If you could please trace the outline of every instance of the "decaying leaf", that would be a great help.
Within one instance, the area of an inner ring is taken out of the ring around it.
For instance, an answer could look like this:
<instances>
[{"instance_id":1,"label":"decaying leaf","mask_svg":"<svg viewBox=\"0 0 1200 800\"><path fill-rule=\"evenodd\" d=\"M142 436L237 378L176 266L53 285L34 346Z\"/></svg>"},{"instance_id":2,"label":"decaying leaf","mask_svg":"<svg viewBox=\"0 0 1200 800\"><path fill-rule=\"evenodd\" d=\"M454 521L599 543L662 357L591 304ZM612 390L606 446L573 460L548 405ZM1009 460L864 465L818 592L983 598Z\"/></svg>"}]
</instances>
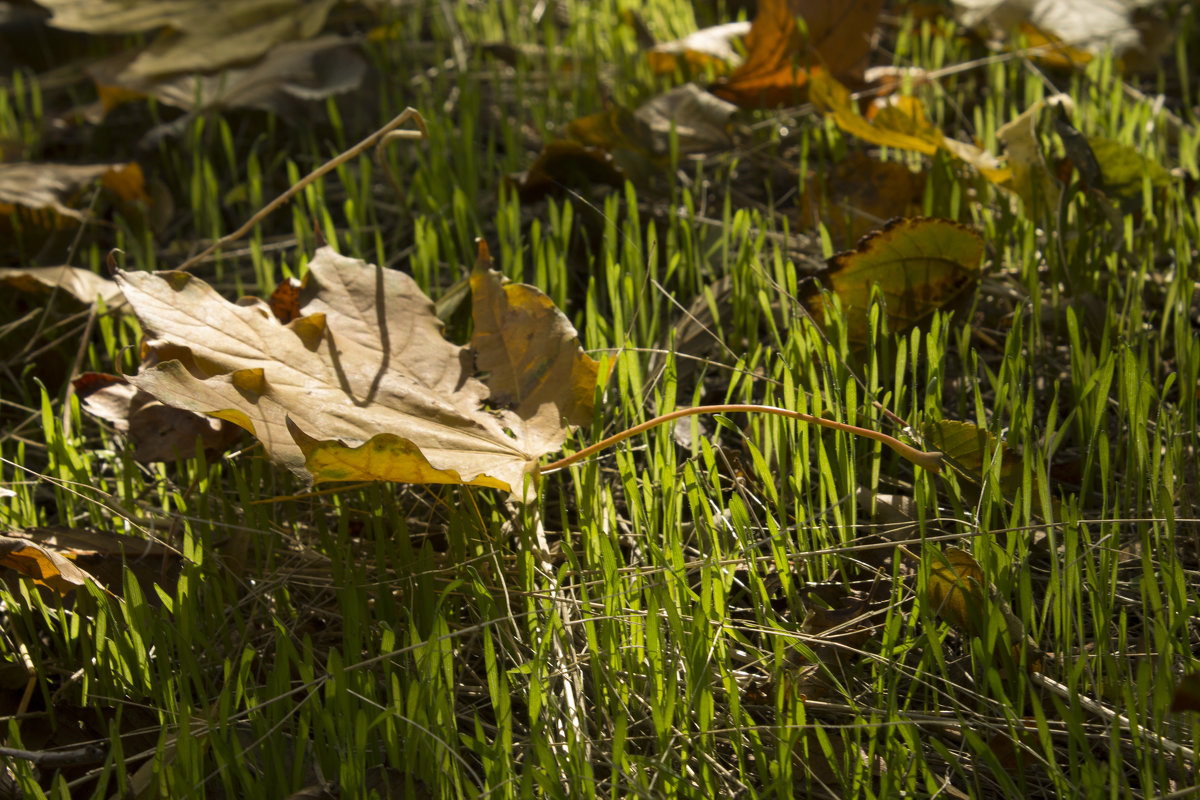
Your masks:
<instances>
[{"instance_id":1,"label":"decaying leaf","mask_svg":"<svg viewBox=\"0 0 1200 800\"><path fill-rule=\"evenodd\" d=\"M124 34L160 30L153 42L121 72L120 83L149 79L185 72L212 71L260 57L277 44L291 40L311 38L319 33L335 0L38 0L53 12L50 24L64 29L97 34Z\"/></svg>"},{"instance_id":2,"label":"decaying leaf","mask_svg":"<svg viewBox=\"0 0 1200 800\"><path fill-rule=\"evenodd\" d=\"M830 259L826 270L818 276L822 287L840 298L849 341L864 345L870 338L868 315L873 287L877 283L885 301L889 331L900 332L918 324L935 312L963 298L974 286L979 274L983 248L982 238L970 228L950 220L931 218L895 219L877 232L861 240L855 250L838 254ZM825 320L825 299L818 291L812 291L804 299L810 313L819 324Z\"/></svg>"},{"instance_id":3,"label":"decaying leaf","mask_svg":"<svg viewBox=\"0 0 1200 800\"><path fill-rule=\"evenodd\" d=\"M84 373L73 381L81 406L90 414L111 423L116 430L128 437L134 447L133 458L140 463L173 462L180 458L190 458L195 455L197 441L208 453L222 453L241 439L241 429L231 423L166 405L117 376L98 373Z\"/></svg>"},{"instance_id":4,"label":"decaying leaf","mask_svg":"<svg viewBox=\"0 0 1200 800\"><path fill-rule=\"evenodd\" d=\"M35 210L50 210L63 217L82 221L84 214L73 207L85 187L96 181L114 192L125 202L145 198L141 168L133 162L126 164L69 165L65 164L31 163L0 164L0 217L11 213L18 207Z\"/></svg>"},{"instance_id":5,"label":"decaying leaf","mask_svg":"<svg viewBox=\"0 0 1200 800\"><path fill-rule=\"evenodd\" d=\"M55 291L65 292L86 305L90 305L100 298L111 308L124 302L123 294L114 282L86 269L68 266L56 267L0 268L0 282L16 289L28 292L49 293Z\"/></svg>"},{"instance_id":6,"label":"decaying leaf","mask_svg":"<svg viewBox=\"0 0 1200 800\"><path fill-rule=\"evenodd\" d=\"M485 330L494 339L467 349L446 341L432 304L407 275L339 255L325 247L314 256L305 283L300 317L282 325L263 301L228 302L202 281L182 273L119 273L118 280L155 350L187 354L185 360L168 360L142 372L130 382L168 404L234 422L257 437L274 460L306 479L454 483L490 486L521 494L525 476L535 471L538 458L561 447L569 430L567 420L583 420L590 412L596 374L594 363L582 352L573 329L537 291L527 287L504 288L500 274L481 268L471 282L476 295L476 338ZM488 385L473 377L473 366L487 374L492 387L490 410ZM498 333L489 328L488 314L497 320ZM555 322L546 327L530 318Z\"/></svg>"},{"instance_id":7,"label":"decaying leaf","mask_svg":"<svg viewBox=\"0 0 1200 800\"><path fill-rule=\"evenodd\" d=\"M797 202L798 229L815 228L817 222L824 223L836 247L848 247L892 218L919 215L926 181L925 172L913 172L907 165L895 161L883 162L857 150L831 168L810 173L805 190Z\"/></svg>"},{"instance_id":8,"label":"decaying leaf","mask_svg":"<svg viewBox=\"0 0 1200 800\"><path fill-rule=\"evenodd\" d=\"M834 3L822 0L760 0L756 16L745 41L747 56L743 64L726 79L713 86L715 94L744 107L770 107L802 102L809 68L819 65L834 75L855 79L860 78L871 47L870 39L883 0L850 0ZM807 35L802 34L796 22L797 15L804 18Z\"/></svg>"},{"instance_id":9,"label":"decaying leaf","mask_svg":"<svg viewBox=\"0 0 1200 800\"><path fill-rule=\"evenodd\" d=\"M352 39L333 35L325 35L310 40L285 42L274 47L252 64L231 66L213 73L190 73L139 77L126 74L134 56L121 54L92 65L86 70L97 86L99 101L82 112L88 120L95 122L116 105L146 97L187 111L230 108L254 108L296 117L303 103L352 90L361 83L367 68Z\"/></svg>"},{"instance_id":10,"label":"decaying leaf","mask_svg":"<svg viewBox=\"0 0 1200 800\"><path fill-rule=\"evenodd\" d=\"M26 540L7 536L0 536L0 564L14 570L40 584L48 587L64 595L89 582L95 582L91 576L62 555L50 549Z\"/></svg>"},{"instance_id":11,"label":"decaying leaf","mask_svg":"<svg viewBox=\"0 0 1200 800\"><path fill-rule=\"evenodd\" d=\"M995 184L1009 180L1010 173L999 160L979 147L947 137L928 120L923 104L916 97L892 95L876 108L870 120L863 117L855 106L849 90L824 70L814 70L810 77L810 95L816 107L831 116L840 129L862 140L878 145L919 152L929 155L944 150L973 167Z\"/></svg>"},{"instance_id":12,"label":"decaying leaf","mask_svg":"<svg viewBox=\"0 0 1200 800\"><path fill-rule=\"evenodd\" d=\"M932 546L928 546L930 566L927 588L927 600L933 610L950 624L964 632L977 633L984 602L982 569L970 553L955 547L947 547L944 552Z\"/></svg>"}]
</instances>

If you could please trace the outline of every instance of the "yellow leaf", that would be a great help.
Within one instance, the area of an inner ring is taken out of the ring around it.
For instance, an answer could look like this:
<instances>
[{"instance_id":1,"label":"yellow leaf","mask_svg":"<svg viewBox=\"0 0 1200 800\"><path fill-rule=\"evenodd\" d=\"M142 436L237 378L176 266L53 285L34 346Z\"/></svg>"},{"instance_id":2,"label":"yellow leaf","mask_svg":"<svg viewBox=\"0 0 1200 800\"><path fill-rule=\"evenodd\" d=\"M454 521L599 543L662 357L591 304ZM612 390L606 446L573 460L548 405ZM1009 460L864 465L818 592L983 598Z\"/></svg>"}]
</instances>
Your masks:
<instances>
[{"instance_id":1,"label":"yellow leaf","mask_svg":"<svg viewBox=\"0 0 1200 800\"><path fill-rule=\"evenodd\" d=\"M947 547L944 553L930 545L930 568L927 586L927 600L934 611L946 621L960 630L968 633L977 634L984 603L982 570L971 554L956 547Z\"/></svg>"},{"instance_id":2,"label":"yellow leaf","mask_svg":"<svg viewBox=\"0 0 1200 800\"><path fill-rule=\"evenodd\" d=\"M983 248L982 238L974 230L953 221L933 218L896 219L860 242L855 250L835 255L819 278L822 285L840 298L850 341L860 345L869 341L868 314L873 286L878 284L885 300L889 331L899 332L918 324L935 312L961 299L974 287L979 271ZM824 298L816 291L804 298L811 315L819 322L825 321Z\"/></svg>"}]
</instances>

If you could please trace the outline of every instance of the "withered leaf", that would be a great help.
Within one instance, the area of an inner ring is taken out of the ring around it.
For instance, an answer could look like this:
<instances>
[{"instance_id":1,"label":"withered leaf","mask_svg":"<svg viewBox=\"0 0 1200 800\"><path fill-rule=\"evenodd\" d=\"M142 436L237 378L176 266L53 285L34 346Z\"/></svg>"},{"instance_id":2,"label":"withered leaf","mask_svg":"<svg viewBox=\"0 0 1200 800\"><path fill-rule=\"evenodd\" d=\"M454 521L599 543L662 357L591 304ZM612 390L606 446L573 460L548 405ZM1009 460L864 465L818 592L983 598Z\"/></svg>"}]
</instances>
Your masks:
<instances>
[{"instance_id":1,"label":"withered leaf","mask_svg":"<svg viewBox=\"0 0 1200 800\"><path fill-rule=\"evenodd\" d=\"M124 302L123 296L116 284L112 281L86 269L69 266L56 267L0 268L0 282L17 289L29 292L49 293L56 290L65 292L86 305L90 305L100 298L111 308Z\"/></svg>"},{"instance_id":2,"label":"withered leaf","mask_svg":"<svg viewBox=\"0 0 1200 800\"><path fill-rule=\"evenodd\" d=\"M930 568L927 589L927 599L933 611L959 630L969 633L979 633L979 624L984 603L982 569L970 553L955 547L947 547L944 552L930 545Z\"/></svg>"},{"instance_id":3,"label":"withered leaf","mask_svg":"<svg viewBox=\"0 0 1200 800\"><path fill-rule=\"evenodd\" d=\"M61 554L35 543L22 539L5 536L0 536L0 565L16 570L23 575L64 595L89 582L96 582L90 575Z\"/></svg>"},{"instance_id":4,"label":"withered leaf","mask_svg":"<svg viewBox=\"0 0 1200 800\"><path fill-rule=\"evenodd\" d=\"M173 359L141 371L131 382L168 404L232 421L256 436L273 459L306 479L462 483L521 491L525 475L535 470L538 458L561 447L569 429L563 419L578 420L590 413L596 370L586 388L573 382L587 379L589 358L581 351L573 328L564 319L552 329L521 325L519 335L532 338L528 356L517 363L494 363L482 353L477 366L502 388L493 392L492 405L512 399L515 409L486 409L489 387L473 376L472 351L446 341L432 303L408 276L321 248L313 258L302 295L301 317L281 325L263 301L228 302L200 280L183 273L120 273L117 279L148 334L148 346L161 352L173 348L189 353L192 364ZM523 313L536 306L544 316L559 314L534 289L520 288L516 300L501 288L500 275L487 271L477 284L484 299L501 292ZM544 381L545 389L522 372L525 368ZM512 382L521 390L512 396Z\"/></svg>"},{"instance_id":5,"label":"withered leaf","mask_svg":"<svg viewBox=\"0 0 1200 800\"><path fill-rule=\"evenodd\" d=\"M880 230L861 240L855 250L834 255L824 272L818 276L822 286L840 298L849 341L864 345L870 337L868 314L873 287L878 284L885 301L889 331L899 332L918 324L934 312L957 301L973 288L978 277L984 243L978 233L954 221L934 218L895 219ZM825 321L825 299L815 290L804 298L809 311L818 322Z\"/></svg>"}]
</instances>

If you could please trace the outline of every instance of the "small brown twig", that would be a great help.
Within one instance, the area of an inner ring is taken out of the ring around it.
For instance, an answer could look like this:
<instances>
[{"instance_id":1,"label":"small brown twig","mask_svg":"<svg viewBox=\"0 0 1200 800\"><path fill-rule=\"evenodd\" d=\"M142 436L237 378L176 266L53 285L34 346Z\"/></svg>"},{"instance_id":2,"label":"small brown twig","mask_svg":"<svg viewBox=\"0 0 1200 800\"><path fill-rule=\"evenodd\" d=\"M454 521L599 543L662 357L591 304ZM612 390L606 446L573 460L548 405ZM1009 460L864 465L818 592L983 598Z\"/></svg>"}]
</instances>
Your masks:
<instances>
[{"instance_id":1,"label":"small brown twig","mask_svg":"<svg viewBox=\"0 0 1200 800\"><path fill-rule=\"evenodd\" d=\"M397 138L412 139L427 139L428 132L422 116L416 109L409 107L388 123L361 141L314 170L266 205L235 231L219 239L202 252L184 262L176 269L185 271L195 266L220 248L243 237L267 216L276 210L313 182L362 152L380 143L386 138L390 141ZM408 122L412 119L418 129L400 131L396 129Z\"/></svg>"},{"instance_id":2,"label":"small brown twig","mask_svg":"<svg viewBox=\"0 0 1200 800\"><path fill-rule=\"evenodd\" d=\"M865 437L882 443L912 463L935 474L940 473L943 461L943 453L935 451L921 451L893 437L881 432L778 407L747 404L724 404L681 409L654 418L606 438L569 456L541 467L539 471L543 473L568 466L649 429L686 416L705 414L743 412L775 414L808 423Z\"/></svg>"}]
</instances>

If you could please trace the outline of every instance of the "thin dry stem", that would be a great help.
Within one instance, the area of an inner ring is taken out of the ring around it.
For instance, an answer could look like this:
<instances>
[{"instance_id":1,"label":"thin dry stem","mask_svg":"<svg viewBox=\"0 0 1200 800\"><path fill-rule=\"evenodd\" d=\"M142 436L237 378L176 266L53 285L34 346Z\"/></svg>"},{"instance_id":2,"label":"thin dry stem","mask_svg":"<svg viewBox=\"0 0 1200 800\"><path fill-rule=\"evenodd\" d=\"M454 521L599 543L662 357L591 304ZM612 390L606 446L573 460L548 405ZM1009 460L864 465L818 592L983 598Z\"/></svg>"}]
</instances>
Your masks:
<instances>
[{"instance_id":1,"label":"thin dry stem","mask_svg":"<svg viewBox=\"0 0 1200 800\"><path fill-rule=\"evenodd\" d=\"M184 262L176 269L185 271L197 265L219 249L243 237L267 216L289 201L297 194L313 182L352 158L389 138L425 139L429 135L422 116L416 109L408 107L388 123L361 141L314 170L266 205L235 231L219 239L202 252ZM410 120L417 126L417 130L396 131Z\"/></svg>"}]
</instances>

